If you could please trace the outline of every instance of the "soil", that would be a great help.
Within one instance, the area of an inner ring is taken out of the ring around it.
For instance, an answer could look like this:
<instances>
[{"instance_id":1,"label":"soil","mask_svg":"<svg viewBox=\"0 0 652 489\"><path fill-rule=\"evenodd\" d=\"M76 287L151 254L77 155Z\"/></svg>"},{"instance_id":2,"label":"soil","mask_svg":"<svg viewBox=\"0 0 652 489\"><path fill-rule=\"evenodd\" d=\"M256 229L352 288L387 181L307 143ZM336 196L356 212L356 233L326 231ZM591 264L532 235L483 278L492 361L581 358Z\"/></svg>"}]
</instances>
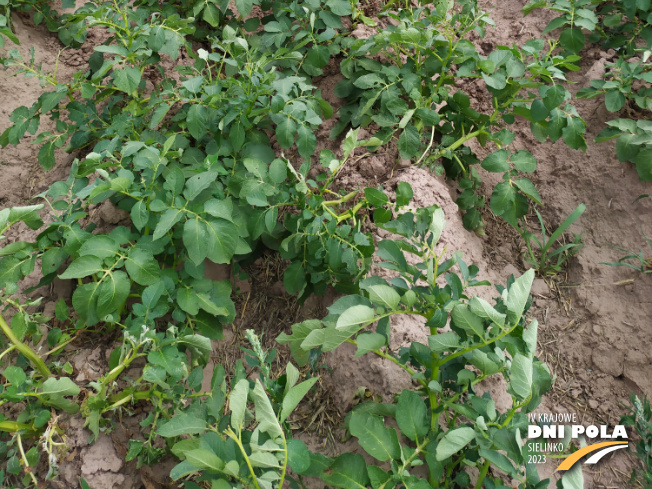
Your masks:
<instances>
[{"instance_id":1,"label":"soil","mask_svg":"<svg viewBox=\"0 0 652 489\"><path fill-rule=\"evenodd\" d=\"M545 205L542 216L553 230L582 202L588 209L569 231L582 235L583 248L562 274L534 281L532 316L539 320L539 357L548 363L557 380L537 411L541 413L575 413L581 424L617 424L630 393L652 395L652 277L629 269L601 265L623 256L613 245L637 252L648 247L641 233L652 235L649 198L633 202L638 195L650 193L649 185L640 182L633 166L616 161L614 143L594 144L590 142L614 115L607 112L601 99L573 101L587 124L587 152L571 150L561 142L538 143L523 120L515 123L516 137L511 149L528 149L540 163L533 179ZM517 276L525 270L521 240L507 224L486 212L485 237L465 231L455 202L457 186L424 170L404 167L394 146L381 153L354 159L339 178L339 186L350 188L371 183L393 189L398 181L407 181L415 188L415 206L440 205L448 216L442 242L451 250L464 250L466 262L479 265L480 277L503 285L511 273ZM333 372L322 374L323 397L309 399L293 419L305 431L301 436L314 449L324 450L330 455L353 448L351 441L341 444L343 415L362 397L379 396L386 400L412 384L402 371L383 359L355 358L347 344L325 358ZM137 423L143 416L135 414L115 421L114 429L89 446L89 433L78 419L70 419L67 435L68 453L60 463L61 475L50 487L77 487L81 474L94 489L113 489L169 487L164 476L175 462L166 459L161 466L137 469L135 461L123 461L130 437L141 437ZM231 329L225 328L225 340L215 343L214 362L232 362L245 329L266 330L266 342L273 347L273 337L301 319L323 315L335 294L309 300L303 307L284 294L279 281L283 264L264 257L247 270L250 279L237 281L240 294L236 298L240 315ZM38 165L33 137L27 137L20 145L0 149L2 184L0 207L24 205L54 181L66 178L73 156L58 149L56 168L45 174ZM520 12L525 0L507 0L494 4L485 0L480 2L497 24L478 45L487 50L498 44L522 44L540 34L552 16L541 9L524 18ZM0 131L8 127L11 112L20 105L32 105L44 89L37 80L4 72L0 80ZM57 39L25 18L13 17L22 55L27 58L31 45L44 69L53 70L61 47ZM630 455L620 450L592 469L583 466L586 488L625 487L634 463ZM78 382L94 381L106 366L108 352L96 345L79 344L69 347ZM593 47L582 52L581 70L568 76L579 87L587 85L589 79L599 77L612 54ZM391 347L395 350L412 341L424 341L426 334L422 324L407 317L395 323ZM58 80L69 80L92 49L93 36L79 52L64 51L58 63ZM332 62L315 82L336 110L344 103L332 93L341 76L337 64ZM60 297L69 298L70 286L59 284L45 293L43 306L47 314ZM512 402L499 381L486 386L501 409ZM339 141L327 140L334 121L329 121L318 131L319 148L339 149ZM33 238L36 233L21 225L10 229L7 242ZM481 108L490 101L483 89L477 88L471 102ZM541 477L555 477L555 464L540 466ZM105 208L98 218L110 225L115 213ZM489 287L477 292L489 300L495 293ZM493 184L492 175L482 174L488 192ZM354 35L368 35L369 28L361 27ZM491 150L477 148L479 158ZM222 268L215 273L230 275L230 271ZM281 351L278 366L288 355ZM41 120L42 130L51 122Z\"/></svg>"}]
</instances>

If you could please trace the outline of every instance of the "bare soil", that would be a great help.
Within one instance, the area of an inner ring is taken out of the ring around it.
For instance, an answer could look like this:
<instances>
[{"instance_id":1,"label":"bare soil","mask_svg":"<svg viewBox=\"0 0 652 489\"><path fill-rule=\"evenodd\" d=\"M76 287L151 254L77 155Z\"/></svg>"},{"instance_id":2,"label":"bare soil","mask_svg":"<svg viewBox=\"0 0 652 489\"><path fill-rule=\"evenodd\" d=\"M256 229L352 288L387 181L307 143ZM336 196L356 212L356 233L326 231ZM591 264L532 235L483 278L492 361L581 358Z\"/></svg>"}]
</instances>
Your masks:
<instances>
[{"instance_id":1,"label":"bare soil","mask_svg":"<svg viewBox=\"0 0 652 489\"><path fill-rule=\"evenodd\" d=\"M584 246L563 274L534 281L532 314L540 323L539 356L548 363L556 379L552 390L537 411L544 413L575 412L582 424L617 424L630 393L652 395L652 277L626 268L608 267L599 262L615 261L623 255L613 245L636 251L647 248L642 232L652 236L651 200L633 201L638 195L650 193L650 185L639 182L634 166L616 161L614 143L593 144L591 140L615 114L608 114L601 99L573 101L587 124L587 152L571 150L562 143L538 143L524 121L517 121L513 150L526 149L534 154L540 165L533 179L545 203L544 218L553 229L582 202L588 209L570 231L582 235ZM398 181L407 181L415 188L415 206L440 205L448 216L443 241L450 251L464 250L466 261L478 264L481 277L503 285L510 275L523 273L522 242L510 227L487 212L484 237L465 231L455 202L456 186L424 170L403 167L394 146L350 164L338 182L343 188L380 183L391 190ZM347 344L325 358L333 371L322 376L323 395L310 399L296 414L295 423L306 432L301 436L314 448L331 454L353 448L351 442L342 444L341 418L361 397L378 396L387 399L412 383L403 373L382 359L354 358ZM77 487L80 474L96 489L113 489L170 487L165 477L174 462L166 460L160 467L136 469L135 462L124 462L128 439L141 436L137 423L143 417L136 412L116 420L114 429L89 446L88 433L77 419L69 421L68 454L61 464L61 476L51 487ZM249 281L239 281L238 319L215 349L214 361L227 364L240 354L241 332L250 327L265 331L269 346L276 335L300 319L322 314L334 295L312 299L301 309L293 298L285 296L279 281L283 265L265 257L249 269ZM37 163L37 148L28 137L19 146L0 149L0 207L25 205L52 182L66 177L73 155L58 151L56 168L45 174ZM520 44L539 36L552 16L539 9L524 19L520 12L525 0L507 0L497 3L481 1L497 24L478 45L488 50L499 44ZM4 73L0 77L0 131L8 127L10 113L20 105L30 106L44 89L36 79ZM34 46L37 62L53 71L61 46L56 38L27 20L15 17L16 34L21 41L20 51L27 59L29 47ZM625 486L634 463L631 456L620 450L592 469L583 466L586 488L604 489ZM88 343L71 345L70 351L78 381L83 384L105 370L109 348ZM585 86L590 78L598 78L612 54L591 47L584 52L580 71L569 75L577 87ZM392 339L393 350L427 336L423 325L408 318L396 323ZM92 50L93 36L79 52L65 50L58 61L58 79L68 80ZM333 62L316 82L335 110L344 103L332 93L341 76L337 64ZM47 292L42 306L50 315L58 297L69 298L70 290L61 284ZM332 121L318 132L319 148L339 149L339 142L327 140ZM8 242L32 238L36 233L19 225L8 232ZM510 401L499 382L486 386L502 408ZM471 102L480 107L489 102L488 94L478 87ZM541 465L541 475L554 477L555 464ZM114 218L110 207L97 216L107 224ZM478 292L490 299L494 292L488 288ZM476 148L481 158L491 150ZM492 175L482 175L491 184ZM51 122L42 120L42 128Z\"/></svg>"}]
</instances>

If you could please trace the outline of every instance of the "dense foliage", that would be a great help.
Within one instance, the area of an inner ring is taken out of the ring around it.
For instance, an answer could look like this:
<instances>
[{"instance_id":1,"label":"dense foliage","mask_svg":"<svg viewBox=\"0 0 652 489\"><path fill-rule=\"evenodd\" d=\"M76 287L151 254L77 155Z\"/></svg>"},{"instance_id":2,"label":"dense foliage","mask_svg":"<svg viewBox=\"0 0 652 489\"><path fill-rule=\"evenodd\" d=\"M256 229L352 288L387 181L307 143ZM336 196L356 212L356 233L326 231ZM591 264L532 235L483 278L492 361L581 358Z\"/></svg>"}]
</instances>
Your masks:
<instances>
[{"instance_id":1,"label":"dense foliage","mask_svg":"<svg viewBox=\"0 0 652 489\"><path fill-rule=\"evenodd\" d=\"M585 149L585 125L572 104L565 73L578 69L579 30L598 25L565 16L548 30L570 23L560 38L561 50L539 39L481 54L470 38L493 23L473 0L448 1L414 7L390 1L377 16L392 19L386 30L349 0L237 1L94 1L61 14L50 9L49 2L1 0L0 37L6 46L19 42L11 30L11 11L30 11L36 24L43 22L67 47L80 48L93 28L105 39L71 80L61 80L12 48L0 59L7 72L39 78L45 90L31 107L16 108L0 138L1 147L20 144L27 134L36 135L39 162L45 171L53 169L58 148L76 154L68 176L37 196L39 204L0 210L0 235L19 221L40 232L33 241L15 241L0 249L0 299L10 324L0 317L3 342L0 403L22 403L16 419L0 418L0 453L7 460L0 471L3 486L38 485L34 468L47 458L47 478L55 477L64 429L56 413L82 414L94 439L111 425L115 413L147 400L150 414L141 423L145 441L131 441L126 458L150 465L169 452L181 460L170 475L190 489L208 480L212 487L279 488L287 480L297 488L305 477L319 477L332 488L469 487L471 468L477 468L475 487L504 488L508 477L524 488L546 488L521 445L527 418L551 384L549 369L535 357L538 324L526 318L534 269L498 287L494 305L471 294L479 270L454 252L447 260L438 242L445 223L441 208L408 209L414 191L403 181L391 192L381 188L344 188L338 177L352 160L396 143L400 158L458 180L464 226L482 233L481 169L504 177L489 193L490 210L520 231L527 244L529 261L540 274L558 272L570 252L579 250L579 240L557 248L556 241L585 208L581 205L550 238L543 227L541 240L526 229L523 218L542 201L530 178L538 165L530 151L509 151L516 117L526 118L537 140L562 140L573 149ZM240 360L232 373L217 365L206 393L200 389L212 346L235 316L231 282L207 279L206 264L239 264L272 251L287 261L282 283L302 301L331 287L345 295L330 307L328 316L299 323L277 341L288 344L299 367L346 342L357 345L358 355L374 354L397 364L415 383L415 389L397 393L393 404L362 403L348 416L348 429L377 464L368 465L360 454L344 454L335 459L311 451L292 435L286 420L318 378L289 364L278 379L270 373L270 357L250 330L246 362L261 374L254 381ZM99 333L118 340L106 370L82 398L63 348L83 335ZM638 62L621 62L606 81L592 84L580 96L605 95L608 110L619 110L628 97L649 110L648 92L635 85L648 77L646 53ZM55 313L58 326L32 311L39 301L21 299L21 282L36 270L42 275L36 291L58 279L75 282L71 303L58 302ZM642 180L649 175L647 121L617 120L604 138L619 136L618 158L637 163ZM333 62L344 76L334 92L345 101L331 134L341 150L318 149L317 129L335 113L313 81ZM389 346L393 315L421 316L429 333L427 345L416 342L395 354ZM476 386L491 376L504 376L514 404L500 413L489 395L476 392ZM91 211L101 204L125 211L123 223L109 230L98 230ZM604 35L632 54L631 29L612 19ZM472 106L466 82L478 80L486 90L490 108ZM394 278L386 279L368 275L375 254ZM350 35L357 22L376 29L368 38L355 38ZM126 379L125 374L140 357L146 360L138 379ZM472 140L492 150L481 162L472 150ZM397 237L377 241L379 228ZM46 116L54 129L40 128ZM360 127L372 136L360 141ZM49 351L36 348L44 338ZM384 424L393 418L398 431Z\"/></svg>"}]
</instances>

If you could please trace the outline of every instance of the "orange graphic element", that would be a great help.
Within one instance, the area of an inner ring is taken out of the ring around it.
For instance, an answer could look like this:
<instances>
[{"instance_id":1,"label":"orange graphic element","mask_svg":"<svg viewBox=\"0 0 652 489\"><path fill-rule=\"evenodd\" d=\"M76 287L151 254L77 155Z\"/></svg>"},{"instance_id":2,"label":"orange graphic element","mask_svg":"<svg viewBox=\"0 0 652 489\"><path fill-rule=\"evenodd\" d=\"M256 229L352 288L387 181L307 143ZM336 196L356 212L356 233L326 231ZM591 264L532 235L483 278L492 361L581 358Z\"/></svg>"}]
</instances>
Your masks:
<instances>
[{"instance_id":1,"label":"orange graphic element","mask_svg":"<svg viewBox=\"0 0 652 489\"><path fill-rule=\"evenodd\" d=\"M579 450L568 457L564 461L556 470L558 471L563 470L567 470L571 468L577 461L589 453L590 453L605 447L617 445L626 445L629 443L626 441L617 441L615 442L603 442L587 446Z\"/></svg>"}]
</instances>

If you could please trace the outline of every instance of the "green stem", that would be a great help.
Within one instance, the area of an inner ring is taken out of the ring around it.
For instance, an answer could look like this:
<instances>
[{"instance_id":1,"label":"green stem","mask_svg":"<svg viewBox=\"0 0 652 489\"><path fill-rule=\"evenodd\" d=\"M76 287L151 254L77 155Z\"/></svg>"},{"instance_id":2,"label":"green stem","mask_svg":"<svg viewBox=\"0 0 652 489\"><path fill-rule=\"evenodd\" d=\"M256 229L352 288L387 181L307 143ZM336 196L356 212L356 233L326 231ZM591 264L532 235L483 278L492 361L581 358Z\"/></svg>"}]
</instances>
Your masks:
<instances>
[{"instance_id":1,"label":"green stem","mask_svg":"<svg viewBox=\"0 0 652 489\"><path fill-rule=\"evenodd\" d=\"M451 360L457 357L465 354L482 347L487 346L497 341L511 333L518 325L518 324L509 329L504 331L499 335L491 339L480 344L477 344L471 347L469 347L447 356L440 362L440 367Z\"/></svg>"},{"instance_id":2,"label":"green stem","mask_svg":"<svg viewBox=\"0 0 652 489\"><path fill-rule=\"evenodd\" d=\"M21 430L24 430L29 432L33 432L34 430L32 426L23 423L19 423L14 421L2 421L0 424L0 431L5 432L12 433L17 432Z\"/></svg>"},{"instance_id":3,"label":"green stem","mask_svg":"<svg viewBox=\"0 0 652 489\"><path fill-rule=\"evenodd\" d=\"M278 489L282 489L283 486L287 468L288 460L287 442L284 434L282 434L284 458L283 469L282 467L282 472Z\"/></svg>"},{"instance_id":4,"label":"green stem","mask_svg":"<svg viewBox=\"0 0 652 489\"><path fill-rule=\"evenodd\" d=\"M18 339L5 321L1 314L0 317L0 328L16 349L32 363L41 374L43 377L47 378L52 375L44 362L39 355L35 353L32 349Z\"/></svg>"},{"instance_id":5,"label":"green stem","mask_svg":"<svg viewBox=\"0 0 652 489\"><path fill-rule=\"evenodd\" d=\"M489 461L485 459L485 462L481 468L480 471L477 482L475 486L475 489L481 489L487 474L489 467Z\"/></svg>"},{"instance_id":6,"label":"green stem","mask_svg":"<svg viewBox=\"0 0 652 489\"><path fill-rule=\"evenodd\" d=\"M232 439L233 439L238 446L244 458L254 482L256 489L261 489L258 483L257 478L254 471L246 452L244 447L239 436L236 436L234 432L229 428L226 434Z\"/></svg>"},{"instance_id":7,"label":"green stem","mask_svg":"<svg viewBox=\"0 0 652 489\"><path fill-rule=\"evenodd\" d=\"M22 444L21 435L19 431L17 434L17 443L21 456L21 458L25 466L25 470L29 475L35 487L38 487L38 481L33 473L25 454Z\"/></svg>"}]
</instances>

